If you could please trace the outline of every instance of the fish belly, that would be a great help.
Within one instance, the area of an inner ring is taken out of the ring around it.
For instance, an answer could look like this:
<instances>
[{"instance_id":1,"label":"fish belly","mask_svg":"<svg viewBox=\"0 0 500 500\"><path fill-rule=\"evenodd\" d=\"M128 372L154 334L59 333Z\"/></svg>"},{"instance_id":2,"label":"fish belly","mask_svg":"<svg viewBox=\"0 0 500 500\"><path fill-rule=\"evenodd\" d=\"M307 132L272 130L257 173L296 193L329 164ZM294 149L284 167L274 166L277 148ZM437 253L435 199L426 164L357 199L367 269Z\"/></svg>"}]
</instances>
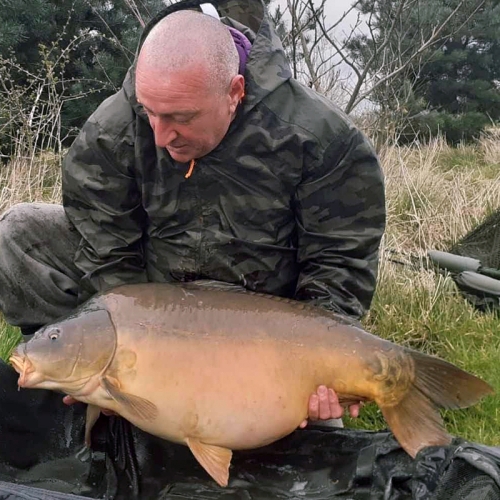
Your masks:
<instances>
[{"instance_id":1,"label":"fish belly","mask_svg":"<svg viewBox=\"0 0 500 500\"><path fill-rule=\"evenodd\" d=\"M184 442L188 438L196 438L205 443L233 449L246 449L260 447L276 440L295 430L307 415L309 398L319 384L331 385L337 371L328 359L323 359L318 351L298 346L290 347L284 351L282 345L271 342L245 342L231 341L226 338L220 341L200 342L188 339L174 339L170 337L163 341L134 343L138 361L132 373L121 373L119 378L123 391L144 398L155 404L159 415L152 421L137 419L123 407L119 412L145 431L175 442Z\"/></svg>"}]
</instances>

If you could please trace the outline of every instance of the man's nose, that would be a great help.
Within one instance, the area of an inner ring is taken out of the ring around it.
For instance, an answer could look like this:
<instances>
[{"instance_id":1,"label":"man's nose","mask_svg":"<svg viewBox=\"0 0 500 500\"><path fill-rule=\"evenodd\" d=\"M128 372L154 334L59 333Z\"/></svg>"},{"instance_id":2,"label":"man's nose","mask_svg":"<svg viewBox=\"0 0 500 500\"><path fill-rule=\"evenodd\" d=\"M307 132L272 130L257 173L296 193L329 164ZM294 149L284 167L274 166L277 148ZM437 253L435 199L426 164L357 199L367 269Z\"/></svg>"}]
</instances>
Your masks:
<instances>
[{"instance_id":1,"label":"man's nose","mask_svg":"<svg viewBox=\"0 0 500 500\"><path fill-rule=\"evenodd\" d=\"M178 134L170 121L163 119L159 117L151 117L150 121L154 134L155 139L155 143L157 147L163 148L167 146L173 142L178 136Z\"/></svg>"}]
</instances>

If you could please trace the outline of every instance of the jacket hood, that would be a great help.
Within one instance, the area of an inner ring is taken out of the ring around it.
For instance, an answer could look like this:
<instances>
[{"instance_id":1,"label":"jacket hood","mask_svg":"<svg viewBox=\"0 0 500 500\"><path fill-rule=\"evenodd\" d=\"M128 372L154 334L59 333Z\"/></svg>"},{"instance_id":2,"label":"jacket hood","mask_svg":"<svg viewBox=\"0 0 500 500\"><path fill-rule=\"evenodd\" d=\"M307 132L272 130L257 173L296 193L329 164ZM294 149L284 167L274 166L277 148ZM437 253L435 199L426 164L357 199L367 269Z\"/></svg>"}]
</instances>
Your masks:
<instances>
[{"instance_id":1,"label":"jacket hood","mask_svg":"<svg viewBox=\"0 0 500 500\"><path fill-rule=\"evenodd\" d=\"M251 110L259 102L281 85L291 78L291 70L281 42L277 35L264 3L260 0L213 0L209 2L215 7L223 23L236 29L245 34L252 44L251 50L247 59L245 73L245 97L240 112L244 114ZM146 26L141 36L136 55L137 56L144 41L151 29L162 19L173 12L186 9L201 10L200 5L207 3L206 0L185 0L168 7L159 12ZM138 115L145 116L142 106L137 103L135 92L135 62L129 70L123 84L123 89L128 100Z\"/></svg>"}]
</instances>

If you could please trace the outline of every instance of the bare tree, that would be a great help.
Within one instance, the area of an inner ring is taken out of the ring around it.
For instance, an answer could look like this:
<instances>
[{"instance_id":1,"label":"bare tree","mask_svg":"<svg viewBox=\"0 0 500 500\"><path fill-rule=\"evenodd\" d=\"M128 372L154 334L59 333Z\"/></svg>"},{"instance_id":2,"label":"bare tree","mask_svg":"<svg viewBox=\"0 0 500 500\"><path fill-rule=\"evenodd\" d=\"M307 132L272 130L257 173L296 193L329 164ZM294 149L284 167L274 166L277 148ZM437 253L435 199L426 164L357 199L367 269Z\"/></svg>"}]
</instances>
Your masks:
<instances>
[{"instance_id":1,"label":"bare tree","mask_svg":"<svg viewBox=\"0 0 500 500\"><path fill-rule=\"evenodd\" d=\"M153 17L154 11L158 9L158 7L165 7L178 2L179 0L157 0L157 4L154 9L142 0L123 0L125 4L133 15L137 20L141 27L144 28L149 20Z\"/></svg>"},{"instance_id":2,"label":"bare tree","mask_svg":"<svg viewBox=\"0 0 500 500\"><path fill-rule=\"evenodd\" d=\"M427 0L355 0L339 19L332 22L326 19L325 8L328 0L286 0L291 27L284 42L293 65L295 76L304 79L317 90L324 93L331 92L336 85L337 94L346 96L342 106L348 115L364 101L378 94L386 93L393 107L395 101L402 110L407 101L413 97L412 89L406 83L417 78L419 69L438 48L464 27L484 5L487 0L457 0L456 6L445 16L437 16L429 23L429 15L425 16L426 22L419 23L419 17L414 14L433 5ZM358 11L353 24L347 33L338 34L338 28L349 14L353 14L354 10ZM363 40L362 48L356 49L356 42L359 38ZM460 15L460 22L455 22Z\"/></svg>"},{"instance_id":3,"label":"bare tree","mask_svg":"<svg viewBox=\"0 0 500 500\"><path fill-rule=\"evenodd\" d=\"M338 68L339 62L334 61L336 52L320 30L315 18L305 0L284 0L285 7L283 11L278 7L273 16L273 20L278 26L278 31L282 39L285 50L291 62L293 77L321 93L331 97L339 86L340 72ZM318 16L324 21L324 14L322 13ZM289 25L285 26L287 20Z\"/></svg>"},{"instance_id":4,"label":"bare tree","mask_svg":"<svg viewBox=\"0 0 500 500\"><path fill-rule=\"evenodd\" d=\"M91 44L98 35L85 28L65 46L61 48L61 39L54 40L49 46L40 45L41 62L33 69L28 69L17 62L14 56L7 59L0 56L0 143L4 151L0 153L0 158L7 159L14 157L31 162L41 151L51 151L59 155L63 150L63 143L67 137L63 135L61 111L66 102L85 98L110 86L109 82L92 79L65 77L65 69L79 45L84 43Z\"/></svg>"}]
</instances>

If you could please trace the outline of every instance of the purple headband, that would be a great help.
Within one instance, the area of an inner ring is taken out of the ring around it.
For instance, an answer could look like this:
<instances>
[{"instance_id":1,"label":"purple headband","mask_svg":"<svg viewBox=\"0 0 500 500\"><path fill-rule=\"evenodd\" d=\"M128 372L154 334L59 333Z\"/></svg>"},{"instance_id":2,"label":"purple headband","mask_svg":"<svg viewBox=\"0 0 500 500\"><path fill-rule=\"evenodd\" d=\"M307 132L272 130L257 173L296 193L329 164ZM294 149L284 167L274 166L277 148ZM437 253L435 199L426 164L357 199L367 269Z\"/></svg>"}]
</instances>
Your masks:
<instances>
[{"instance_id":1,"label":"purple headband","mask_svg":"<svg viewBox=\"0 0 500 500\"><path fill-rule=\"evenodd\" d=\"M243 75L245 71L246 64L248 56L252 46L248 38L244 34L237 30L229 26L228 28L232 36L240 58L239 73Z\"/></svg>"}]
</instances>

